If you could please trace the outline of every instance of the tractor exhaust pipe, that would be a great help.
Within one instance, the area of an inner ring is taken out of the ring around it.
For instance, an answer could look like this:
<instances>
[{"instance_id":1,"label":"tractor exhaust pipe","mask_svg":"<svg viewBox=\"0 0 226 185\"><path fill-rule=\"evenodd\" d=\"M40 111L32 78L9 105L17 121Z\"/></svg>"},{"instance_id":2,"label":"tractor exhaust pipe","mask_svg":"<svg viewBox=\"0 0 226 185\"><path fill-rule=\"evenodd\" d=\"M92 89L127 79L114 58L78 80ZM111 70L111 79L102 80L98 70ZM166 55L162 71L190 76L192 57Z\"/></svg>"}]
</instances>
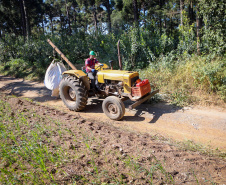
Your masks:
<instances>
[{"instance_id":1,"label":"tractor exhaust pipe","mask_svg":"<svg viewBox=\"0 0 226 185\"><path fill-rule=\"evenodd\" d=\"M122 70L122 65L120 53L120 40L118 40L117 49L118 47L118 58L120 70Z\"/></svg>"}]
</instances>

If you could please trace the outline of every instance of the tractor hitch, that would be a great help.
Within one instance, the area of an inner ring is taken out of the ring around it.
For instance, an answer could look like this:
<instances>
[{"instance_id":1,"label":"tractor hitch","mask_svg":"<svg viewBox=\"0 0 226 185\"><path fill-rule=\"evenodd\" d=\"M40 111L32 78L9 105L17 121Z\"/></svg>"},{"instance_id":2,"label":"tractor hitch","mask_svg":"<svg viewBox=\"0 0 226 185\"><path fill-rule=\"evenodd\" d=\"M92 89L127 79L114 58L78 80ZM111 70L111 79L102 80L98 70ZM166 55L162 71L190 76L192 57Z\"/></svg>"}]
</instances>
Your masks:
<instances>
[{"instance_id":1,"label":"tractor hitch","mask_svg":"<svg viewBox=\"0 0 226 185\"><path fill-rule=\"evenodd\" d=\"M154 91L150 93L149 93L145 96L137 101L131 105L129 107L130 111L131 110L138 106L149 99L153 96L159 92L159 89L158 89Z\"/></svg>"}]
</instances>

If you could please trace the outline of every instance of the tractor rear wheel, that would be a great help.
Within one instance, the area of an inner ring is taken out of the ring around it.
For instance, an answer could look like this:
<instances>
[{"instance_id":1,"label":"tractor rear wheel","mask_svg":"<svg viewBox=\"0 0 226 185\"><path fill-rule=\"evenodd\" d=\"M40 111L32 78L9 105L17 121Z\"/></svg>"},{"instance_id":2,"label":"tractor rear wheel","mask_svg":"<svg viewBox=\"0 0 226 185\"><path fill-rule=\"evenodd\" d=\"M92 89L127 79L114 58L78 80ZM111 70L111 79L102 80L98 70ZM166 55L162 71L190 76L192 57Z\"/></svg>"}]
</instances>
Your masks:
<instances>
[{"instance_id":1,"label":"tractor rear wheel","mask_svg":"<svg viewBox=\"0 0 226 185\"><path fill-rule=\"evenodd\" d=\"M83 110L87 104L88 94L84 84L77 79L76 77L72 76L67 76L62 79L59 87L60 95L61 98L64 103L70 110L79 111Z\"/></svg>"},{"instance_id":2,"label":"tractor rear wheel","mask_svg":"<svg viewBox=\"0 0 226 185\"><path fill-rule=\"evenodd\" d=\"M104 112L110 119L114 120L118 120L122 119L125 113L125 107L123 102L118 97L112 96L110 96L105 99L104 100L102 106L102 108Z\"/></svg>"}]
</instances>

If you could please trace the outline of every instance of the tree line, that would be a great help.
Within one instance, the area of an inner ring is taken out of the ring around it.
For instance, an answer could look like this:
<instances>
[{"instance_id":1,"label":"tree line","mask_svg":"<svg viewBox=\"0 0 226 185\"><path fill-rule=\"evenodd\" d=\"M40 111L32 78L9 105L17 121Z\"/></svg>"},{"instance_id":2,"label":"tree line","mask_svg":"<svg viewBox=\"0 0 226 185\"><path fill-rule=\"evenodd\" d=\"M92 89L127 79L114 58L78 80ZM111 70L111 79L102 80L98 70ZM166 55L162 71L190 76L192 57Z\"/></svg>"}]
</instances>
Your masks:
<instances>
[{"instance_id":1,"label":"tree line","mask_svg":"<svg viewBox=\"0 0 226 185\"><path fill-rule=\"evenodd\" d=\"M43 79L47 68L52 60L53 50L46 40L51 39L56 46L61 50L72 63L76 64L80 63L84 64L90 50L96 51L98 60L105 63L109 60L118 61L117 43L120 39L120 51L124 70L141 70L141 78L147 78L156 85L163 93L168 94L174 102L183 102L188 103L200 100L200 92L206 96L226 101L226 86L225 37L226 3L222 0L100 0L0 0L0 73L21 77Z\"/></svg>"},{"instance_id":2,"label":"tree line","mask_svg":"<svg viewBox=\"0 0 226 185\"><path fill-rule=\"evenodd\" d=\"M129 60L134 60L139 61L139 49L143 50L148 61L160 56L161 54L165 55L173 51L180 54L205 54L214 53L218 55L225 55L225 39L224 35L225 31L226 9L224 0L124 0L0 0L0 36L1 42L7 43L9 37L14 39L22 36L25 44L30 39L36 39L45 36L62 38L67 37L79 37L83 39L90 37L97 40L99 47L103 40L96 38L102 36L111 37L108 43L114 41L116 44L115 38L123 40L124 54ZM129 51L131 56L126 56Z\"/></svg>"}]
</instances>

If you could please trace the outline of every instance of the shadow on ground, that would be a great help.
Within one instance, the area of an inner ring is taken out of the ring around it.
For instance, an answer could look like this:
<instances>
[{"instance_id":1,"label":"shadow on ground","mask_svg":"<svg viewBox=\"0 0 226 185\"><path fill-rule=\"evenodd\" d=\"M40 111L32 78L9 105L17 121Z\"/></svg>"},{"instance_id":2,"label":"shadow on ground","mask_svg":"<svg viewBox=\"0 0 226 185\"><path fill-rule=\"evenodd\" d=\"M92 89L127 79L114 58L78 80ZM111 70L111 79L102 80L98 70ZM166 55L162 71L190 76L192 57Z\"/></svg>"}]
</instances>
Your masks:
<instances>
[{"instance_id":1,"label":"shadow on ground","mask_svg":"<svg viewBox=\"0 0 226 185\"><path fill-rule=\"evenodd\" d=\"M6 84L0 88L0 93L1 91L3 92L10 95L23 96L30 98L31 98L35 101L39 102L58 101L61 99L55 97L51 97L51 91L49 90L43 85L38 82L34 82L24 81L24 79L17 79L10 77L4 76L0 76L0 81L13 81ZM152 120L148 123L152 124L157 122L160 117L165 114L172 113L173 113L183 108L172 105L170 105L166 102L141 104L133 110L129 110L128 108L133 102L129 100L128 100L124 102L126 108L126 112L132 113L131 114L131 116L125 115L123 119L125 121L144 121L146 116ZM99 99L94 97L95 98L89 98L88 103L84 111L82 112L87 113L103 113L102 106L103 99Z\"/></svg>"},{"instance_id":2,"label":"shadow on ground","mask_svg":"<svg viewBox=\"0 0 226 185\"><path fill-rule=\"evenodd\" d=\"M20 96L24 96L25 93L28 93L29 96L27 97L32 97L35 101L44 102L44 101L53 100L57 98L51 97L51 91L47 89L44 85L40 85L40 83L38 82L27 82L23 80L25 79L17 79L5 76L0 76L0 81L13 81L11 82L6 84L0 88L0 92L1 91L9 95L14 95L20 97ZM41 96L36 96L39 95Z\"/></svg>"},{"instance_id":3,"label":"shadow on ground","mask_svg":"<svg viewBox=\"0 0 226 185\"><path fill-rule=\"evenodd\" d=\"M126 112L128 112L132 115L130 116L125 115L123 119L123 121L144 121L145 119L145 117L149 117L151 120L152 121L148 122L152 124L157 122L159 118L161 118L162 115L175 112L182 109L182 107L174 106L176 105L171 105L168 103L167 102L151 103L142 104L135 108L136 109L131 110L130 111L128 107L134 102L128 100L124 102L126 110ZM90 98L88 103L84 111L86 113L103 113L102 106L103 99L91 98L93 99Z\"/></svg>"},{"instance_id":4,"label":"shadow on ground","mask_svg":"<svg viewBox=\"0 0 226 185\"><path fill-rule=\"evenodd\" d=\"M155 123L156 123L161 116L165 114L173 113L177 111L182 109L183 108L178 106L172 105L167 102L161 101L163 102L153 103L144 103L136 107L135 109L131 110L135 117L147 117L151 119L152 120L148 122L152 124ZM129 100L125 102L124 102L127 108L128 108L129 105L133 103Z\"/></svg>"}]
</instances>

